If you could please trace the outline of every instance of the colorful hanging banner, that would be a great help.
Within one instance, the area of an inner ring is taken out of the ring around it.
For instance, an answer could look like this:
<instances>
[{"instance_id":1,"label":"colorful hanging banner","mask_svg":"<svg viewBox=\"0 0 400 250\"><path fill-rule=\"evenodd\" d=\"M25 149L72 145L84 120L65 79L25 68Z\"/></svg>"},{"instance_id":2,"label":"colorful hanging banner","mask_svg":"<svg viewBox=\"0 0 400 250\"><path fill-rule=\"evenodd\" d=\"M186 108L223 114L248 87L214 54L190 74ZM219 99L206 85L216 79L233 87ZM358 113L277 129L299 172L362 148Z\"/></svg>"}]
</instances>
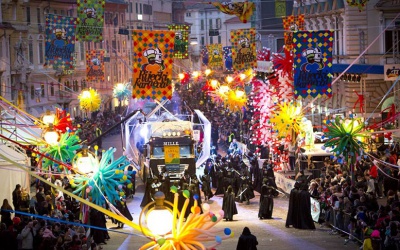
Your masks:
<instances>
[{"instance_id":1,"label":"colorful hanging banner","mask_svg":"<svg viewBox=\"0 0 400 250\"><path fill-rule=\"evenodd\" d=\"M175 32L171 31L159 31L141 30L133 32L134 55L133 62L133 89L132 94L133 98L152 99L162 100L167 99L171 99L172 95L172 73L174 50L174 40Z\"/></svg>"},{"instance_id":2,"label":"colorful hanging banner","mask_svg":"<svg viewBox=\"0 0 400 250\"><path fill-rule=\"evenodd\" d=\"M46 35L45 48L45 59L47 66L52 66L54 70L62 69L64 73L70 73L74 70L74 66L75 38L76 22L76 18L72 17L62 16L50 14L46 14L46 26L45 31Z\"/></svg>"},{"instance_id":3,"label":"colorful hanging banner","mask_svg":"<svg viewBox=\"0 0 400 250\"><path fill-rule=\"evenodd\" d=\"M294 92L296 98L319 97L332 97L332 91L331 87L332 77L332 65L333 35L333 31L323 30L325 31L302 31L294 32L293 44L294 60Z\"/></svg>"},{"instance_id":4,"label":"colorful hanging banner","mask_svg":"<svg viewBox=\"0 0 400 250\"><path fill-rule=\"evenodd\" d=\"M286 16L286 1L284 0L275 0L275 17L281 17Z\"/></svg>"},{"instance_id":5,"label":"colorful hanging banner","mask_svg":"<svg viewBox=\"0 0 400 250\"><path fill-rule=\"evenodd\" d=\"M249 2L245 1L247 2L209 2L215 7L222 12L229 15L234 15L238 16L240 20L244 23L247 23L250 19L252 15L255 8L255 6L253 2Z\"/></svg>"},{"instance_id":6,"label":"colorful hanging banner","mask_svg":"<svg viewBox=\"0 0 400 250\"><path fill-rule=\"evenodd\" d=\"M204 66L208 66L209 60L209 55L208 50L206 46L203 46L201 50L201 53L202 63Z\"/></svg>"},{"instance_id":7,"label":"colorful hanging banner","mask_svg":"<svg viewBox=\"0 0 400 250\"><path fill-rule=\"evenodd\" d=\"M232 46L224 46L223 49L224 56L224 60L225 70L227 71L231 71L233 70L232 57Z\"/></svg>"},{"instance_id":8,"label":"colorful hanging banner","mask_svg":"<svg viewBox=\"0 0 400 250\"><path fill-rule=\"evenodd\" d=\"M209 64L210 69L214 70L221 69L223 66L223 59L222 44L209 44L211 45L207 45L207 49L209 52Z\"/></svg>"},{"instance_id":9,"label":"colorful hanging banner","mask_svg":"<svg viewBox=\"0 0 400 250\"><path fill-rule=\"evenodd\" d=\"M168 29L172 31L175 31L174 54L174 58L184 59L188 59L188 44L189 30L190 26L188 25L180 25L175 24L171 25L168 25Z\"/></svg>"},{"instance_id":10,"label":"colorful hanging banner","mask_svg":"<svg viewBox=\"0 0 400 250\"><path fill-rule=\"evenodd\" d=\"M230 35L231 37L232 48L233 70L243 70L256 67L257 65L255 37L256 32L255 28L249 28L251 29L246 29L232 30Z\"/></svg>"},{"instance_id":11,"label":"colorful hanging banner","mask_svg":"<svg viewBox=\"0 0 400 250\"><path fill-rule=\"evenodd\" d=\"M78 15L77 20L77 32L76 36L79 41L85 41L98 42L103 40L102 33L103 33L104 13L105 0L77 0L77 11Z\"/></svg>"},{"instance_id":12,"label":"colorful hanging banner","mask_svg":"<svg viewBox=\"0 0 400 250\"><path fill-rule=\"evenodd\" d=\"M105 70L104 59L105 51L103 50L91 50L86 52L86 81L104 81L105 79Z\"/></svg>"},{"instance_id":13,"label":"colorful hanging banner","mask_svg":"<svg viewBox=\"0 0 400 250\"><path fill-rule=\"evenodd\" d=\"M293 48L293 32L297 31L301 31L305 30L305 27L304 14L302 14L298 16L293 16L293 15L281 18L283 19L283 26L285 31L284 33L284 37L285 49L290 50L294 49Z\"/></svg>"}]
</instances>

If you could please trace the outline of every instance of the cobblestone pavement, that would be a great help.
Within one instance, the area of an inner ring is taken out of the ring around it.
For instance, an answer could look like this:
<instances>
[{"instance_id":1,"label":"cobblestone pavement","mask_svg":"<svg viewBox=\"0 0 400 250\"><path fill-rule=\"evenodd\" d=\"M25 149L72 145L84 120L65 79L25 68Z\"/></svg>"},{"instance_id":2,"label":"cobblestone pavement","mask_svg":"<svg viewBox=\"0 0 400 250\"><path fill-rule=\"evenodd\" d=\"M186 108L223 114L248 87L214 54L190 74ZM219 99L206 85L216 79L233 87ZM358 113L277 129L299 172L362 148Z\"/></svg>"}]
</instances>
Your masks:
<instances>
[{"instance_id":1,"label":"cobblestone pavement","mask_svg":"<svg viewBox=\"0 0 400 250\"><path fill-rule=\"evenodd\" d=\"M233 217L233 221L222 221L215 226L217 228L224 228L229 227L234 233L234 237L223 241L217 249L236 249L237 240L245 226L249 227L251 231L258 239L259 244L257 249L271 249L275 250L284 249L304 249L308 250L327 249L358 249L358 245L352 242L344 246L345 238L337 235L329 235L330 229L316 224L316 230L302 230L291 228L286 228L285 224L288 205L288 197L281 195L274 200L275 204L272 220L259 220L257 216L259 204L259 195L256 195L249 205L237 203L238 214ZM137 249L141 246L150 241L139 232L125 225L123 229L117 229L109 232L111 238L106 245L102 245L104 250L114 250ZM143 184L138 179L138 184L137 191L133 199L128 200L128 206L132 214L134 223L138 224L141 210L140 205L143 196L144 188ZM122 154L120 147L120 142L121 138L117 136L112 136L103 141L103 148L111 146L117 147L116 157ZM221 208L223 198L214 196L210 202L211 211L218 212ZM107 225L109 229L117 225L112 223L109 219Z\"/></svg>"}]
</instances>

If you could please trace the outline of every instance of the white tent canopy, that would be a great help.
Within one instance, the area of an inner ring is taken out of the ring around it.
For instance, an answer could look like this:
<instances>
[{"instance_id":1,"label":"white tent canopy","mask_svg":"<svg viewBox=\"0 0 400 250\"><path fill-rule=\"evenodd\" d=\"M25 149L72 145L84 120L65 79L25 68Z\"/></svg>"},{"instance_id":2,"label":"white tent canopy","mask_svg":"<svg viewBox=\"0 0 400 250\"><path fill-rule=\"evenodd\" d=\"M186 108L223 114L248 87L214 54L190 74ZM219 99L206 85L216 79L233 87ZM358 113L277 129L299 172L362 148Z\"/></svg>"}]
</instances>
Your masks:
<instances>
[{"instance_id":1,"label":"white tent canopy","mask_svg":"<svg viewBox=\"0 0 400 250\"><path fill-rule=\"evenodd\" d=\"M0 157L0 182L2 187L0 190L0 202L2 203L4 199L8 199L11 206L12 204L12 193L18 183L24 188L30 189L30 177L28 173L22 170L8 161L2 157ZM0 144L0 154L5 156L14 161L25 166L27 166L28 161L28 157L24 153L15 151L15 150L3 144Z\"/></svg>"}]
</instances>

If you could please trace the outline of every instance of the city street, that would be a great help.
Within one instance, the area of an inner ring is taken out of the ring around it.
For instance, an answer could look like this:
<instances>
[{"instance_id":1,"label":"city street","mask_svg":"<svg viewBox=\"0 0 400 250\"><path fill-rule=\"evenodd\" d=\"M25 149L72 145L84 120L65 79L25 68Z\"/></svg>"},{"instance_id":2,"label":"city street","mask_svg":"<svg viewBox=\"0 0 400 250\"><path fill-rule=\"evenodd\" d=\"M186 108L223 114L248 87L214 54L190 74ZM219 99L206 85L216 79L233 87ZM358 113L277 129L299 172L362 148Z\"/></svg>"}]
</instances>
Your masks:
<instances>
[{"instance_id":1,"label":"city street","mask_svg":"<svg viewBox=\"0 0 400 250\"><path fill-rule=\"evenodd\" d=\"M281 195L275 199L274 211L272 220L259 220L257 216L259 203L259 195L256 193L256 197L252 199L250 205L237 203L238 214L234 216L232 222L222 221L216 225L216 228L224 228L229 227L234 233L233 239L223 240L218 249L235 249L239 237L242 231L245 226L249 227L251 231L258 239L259 244L257 249L272 249L276 250L283 249L357 249L358 245L351 242L344 246L345 238L337 235L331 235L329 228L316 225L317 230L302 230L291 228L286 228L285 224L288 205L288 197ZM125 225L123 229L117 229L109 232L111 238L106 245L102 245L103 249L108 250L121 249L137 249L141 246L150 241L139 232ZM140 205L144 191L143 183L138 179L137 189L134 198L128 200L128 206L133 216L133 222L138 224L141 210ZM103 143L103 147L107 148L111 146L117 147L116 157L122 153L120 139L120 135L107 137ZM222 201L222 196L214 197L210 200L211 211L217 212L221 209ZM108 220L107 228L117 227L117 225Z\"/></svg>"}]
</instances>

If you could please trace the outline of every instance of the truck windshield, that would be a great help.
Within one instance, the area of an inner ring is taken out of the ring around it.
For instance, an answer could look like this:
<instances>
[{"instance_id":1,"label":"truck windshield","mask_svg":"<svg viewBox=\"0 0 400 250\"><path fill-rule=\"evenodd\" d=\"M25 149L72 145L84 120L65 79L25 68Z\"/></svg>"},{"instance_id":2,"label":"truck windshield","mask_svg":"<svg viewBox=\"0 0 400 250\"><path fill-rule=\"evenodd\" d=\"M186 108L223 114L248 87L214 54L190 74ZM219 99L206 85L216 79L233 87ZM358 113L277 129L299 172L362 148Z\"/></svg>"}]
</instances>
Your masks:
<instances>
[{"instance_id":1,"label":"truck windshield","mask_svg":"<svg viewBox=\"0 0 400 250\"><path fill-rule=\"evenodd\" d=\"M180 146L179 145L180 151L180 157L186 158L191 156L191 152L190 147L189 145L186 146L184 145ZM164 147L160 146L161 147L154 147L153 150L152 156L158 158L164 158Z\"/></svg>"}]
</instances>

